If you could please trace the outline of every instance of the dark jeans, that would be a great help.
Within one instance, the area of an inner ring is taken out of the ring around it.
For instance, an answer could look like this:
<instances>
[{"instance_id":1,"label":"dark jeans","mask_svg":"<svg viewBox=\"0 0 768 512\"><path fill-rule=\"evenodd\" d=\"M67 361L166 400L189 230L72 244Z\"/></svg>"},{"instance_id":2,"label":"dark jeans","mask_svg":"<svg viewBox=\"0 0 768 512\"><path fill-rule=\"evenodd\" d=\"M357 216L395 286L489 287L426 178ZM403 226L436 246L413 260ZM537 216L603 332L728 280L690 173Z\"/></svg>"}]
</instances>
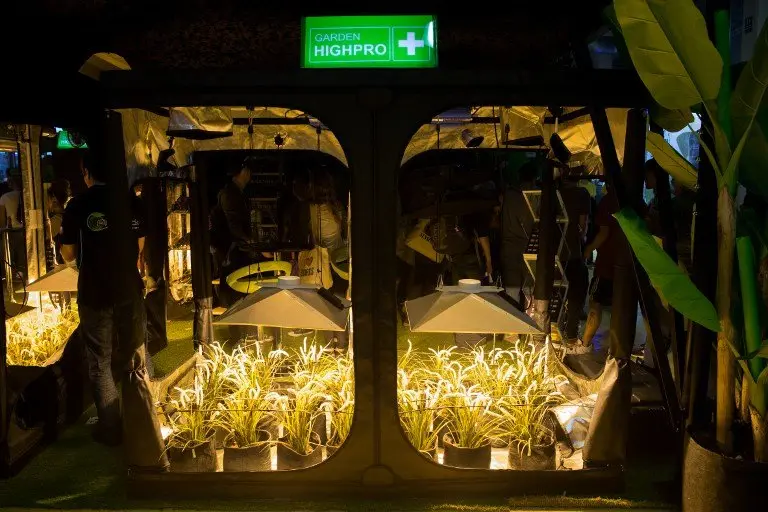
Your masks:
<instances>
[{"instance_id":1,"label":"dark jeans","mask_svg":"<svg viewBox=\"0 0 768 512\"><path fill-rule=\"evenodd\" d=\"M84 342L90 383L99 421L100 428L118 431L121 425L120 405L116 381L112 371L113 355L117 355L118 366L121 372L127 368L126 357L130 357L137 347L142 347L146 341L145 329L146 319L144 307L140 301L133 301L109 307L97 309L79 304L80 332Z\"/></svg>"},{"instance_id":2,"label":"dark jeans","mask_svg":"<svg viewBox=\"0 0 768 512\"><path fill-rule=\"evenodd\" d=\"M579 323L585 305L588 288L588 270L583 260L579 259L571 259L567 264L565 270L566 277L569 285L567 295L567 309L566 330L565 335L567 339L574 339L578 337L579 333Z\"/></svg>"}]
</instances>

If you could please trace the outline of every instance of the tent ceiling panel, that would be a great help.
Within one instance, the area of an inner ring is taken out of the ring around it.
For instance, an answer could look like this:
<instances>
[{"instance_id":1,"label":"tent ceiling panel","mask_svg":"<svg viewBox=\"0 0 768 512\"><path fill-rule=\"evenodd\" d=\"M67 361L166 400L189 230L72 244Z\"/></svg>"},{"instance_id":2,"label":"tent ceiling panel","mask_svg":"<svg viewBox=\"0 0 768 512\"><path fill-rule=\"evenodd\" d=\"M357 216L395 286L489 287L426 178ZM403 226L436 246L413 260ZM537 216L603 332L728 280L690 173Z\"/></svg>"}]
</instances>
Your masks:
<instances>
[{"instance_id":1,"label":"tent ceiling panel","mask_svg":"<svg viewBox=\"0 0 768 512\"><path fill-rule=\"evenodd\" d=\"M604 173L599 149L590 117L583 107L569 107L564 109L563 117L568 120L555 124L547 107L525 106L513 107L473 107L471 111L475 119L483 118L483 122L440 122L439 143L437 125L436 121L421 126L414 135L408 145L401 161L401 165L420 153L437 149L462 149L466 147L460 134L466 129L470 129L473 135L483 137L480 148L519 147L531 147L514 144L514 141L539 136L544 142L544 146L536 146L532 148L549 148L549 139L556 129L572 156L569 165L583 167L586 173L599 176ZM628 110L620 108L608 108L607 113L619 160L623 162L624 141L626 129L626 118Z\"/></svg>"},{"instance_id":2,"label":"tent ceiling panel","mask_svg":"<svg viewBox=\"0 0 768 512\"><path fill-rule=\"evenodd\" d=\"M343 149L334 134L329 129L321 129L319 136L315 126L308 124L281 124L281 120L304 116L303 112L284 108L256 107L254 111L254 118L262 119L274 119L274 124L254 124L252 138L248 132L248 126L241 124L234 124L231 136L207 140L193 140L176 138L174 142L175 155L174 164L181 166L191 163L191 156L196 151L227 150L247 150L276 149L275 136L280 134L284 140L284 144L281 148L285 150L317 150L333 156L347 166L347 162ZM167 132L170 118L151 112L135 108L118 110L122 115L124 145L129 176L137 177L149 174L150 170L156 166L159 152L169 147ZM236 119L247 117L247 110L243 107L232 107L232 117Z\"/></svg>"}]
</instances>

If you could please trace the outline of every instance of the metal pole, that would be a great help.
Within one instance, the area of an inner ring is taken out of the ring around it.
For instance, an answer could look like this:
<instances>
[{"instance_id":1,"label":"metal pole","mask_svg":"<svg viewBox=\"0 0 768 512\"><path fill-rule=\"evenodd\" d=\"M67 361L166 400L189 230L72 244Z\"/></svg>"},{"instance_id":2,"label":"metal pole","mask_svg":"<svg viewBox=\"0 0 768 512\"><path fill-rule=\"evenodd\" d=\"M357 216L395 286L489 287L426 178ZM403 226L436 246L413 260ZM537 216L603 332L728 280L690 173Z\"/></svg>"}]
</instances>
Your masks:
<instances>
[{"instance_id":1,"label":"metal pole","mask_svg":"<svg viewBox=\"0 0 768 512\"><path fill-rule=\"evenodd\" d=\"M7 345L5 317L6 319L5 299L0 306L0 316L2 320L0 327L0 476L6 476L10 471L10 463L9 442L8 435L10 423L10 412L8 408L7 398L8 394L7 359Z\"/></svg>"},{"instance_id":2,"label":"metal pole","mask_svg":"<svg viewBox=\"0 0 768 512\"><path fill-rule=\"evenodd\" d=\"M544 333L548 334L551 328L549 309L550 301L553 290L557 236L559 232L556 223L556 190L554 185L553 166L548 162L543 174L539 218L539 250L536 262L536 274L534 288L534 319Z\"/></svg>"},{"instance_id":3,"label":"metal pole","mask_svg":"<svg viewBox=\"0 0 768 512\"><path fill-rule=\"evenodd\" d=\"M203 163L195 163L192 174L192 181L189 186L190 192L190 216L192 228L190 236L192 279L192 284L195 308L195 317L193 327L193 339L196 347L200 344L208 344L213 341L212 308L213 301L212 282L212 272L210 258L210 238L208 229L202 229L208 226L208 192L207 169ZM222 281L227 276L221 276Z\"/></svg>"}]
</instances>

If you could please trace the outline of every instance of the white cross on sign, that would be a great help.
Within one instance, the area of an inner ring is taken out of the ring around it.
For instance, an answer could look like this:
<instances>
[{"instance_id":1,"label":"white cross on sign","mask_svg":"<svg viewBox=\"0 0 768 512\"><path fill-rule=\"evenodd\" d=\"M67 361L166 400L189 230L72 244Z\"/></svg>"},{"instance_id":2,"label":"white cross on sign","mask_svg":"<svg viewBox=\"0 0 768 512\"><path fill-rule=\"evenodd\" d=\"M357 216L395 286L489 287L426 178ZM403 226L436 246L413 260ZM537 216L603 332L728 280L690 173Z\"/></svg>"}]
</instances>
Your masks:
<instances>
[{"instance_id":1,"label":"white cross on sign","mask_svg":"<svg viewBox=\"0 0 768 512\"><path fill-rule=\"evenodd\" d=\"M401 48L407 48L407 54L410 56L416 56L416 48L424 47L425 44L423 40L416 40L414 32L407 32L407 38L403 40L398 40L398 46Z\"/></svg>"}]
</instances>

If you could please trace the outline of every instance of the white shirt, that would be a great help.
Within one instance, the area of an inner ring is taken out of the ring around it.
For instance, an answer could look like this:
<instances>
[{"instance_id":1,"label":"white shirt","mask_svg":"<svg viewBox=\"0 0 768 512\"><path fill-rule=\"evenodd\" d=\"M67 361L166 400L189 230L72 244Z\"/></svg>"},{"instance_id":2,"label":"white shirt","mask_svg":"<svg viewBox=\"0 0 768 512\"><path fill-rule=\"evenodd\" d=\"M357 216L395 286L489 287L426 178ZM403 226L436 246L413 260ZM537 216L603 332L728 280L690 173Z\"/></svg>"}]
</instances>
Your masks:
<instances>
[{"instance_id":1,"label":"white shirt","mask_svg":"<svg viewBox=\"0 0 768 512\"><path fill-rule=\"evenodd\" d=\"M22 227L22 223L17 218L18 206L21 199L21 195L20 191L11 191L4 194L0 197L0 207L5 207L8 226L6 227L17 228Z\"/></svg>"}]
</instances>

